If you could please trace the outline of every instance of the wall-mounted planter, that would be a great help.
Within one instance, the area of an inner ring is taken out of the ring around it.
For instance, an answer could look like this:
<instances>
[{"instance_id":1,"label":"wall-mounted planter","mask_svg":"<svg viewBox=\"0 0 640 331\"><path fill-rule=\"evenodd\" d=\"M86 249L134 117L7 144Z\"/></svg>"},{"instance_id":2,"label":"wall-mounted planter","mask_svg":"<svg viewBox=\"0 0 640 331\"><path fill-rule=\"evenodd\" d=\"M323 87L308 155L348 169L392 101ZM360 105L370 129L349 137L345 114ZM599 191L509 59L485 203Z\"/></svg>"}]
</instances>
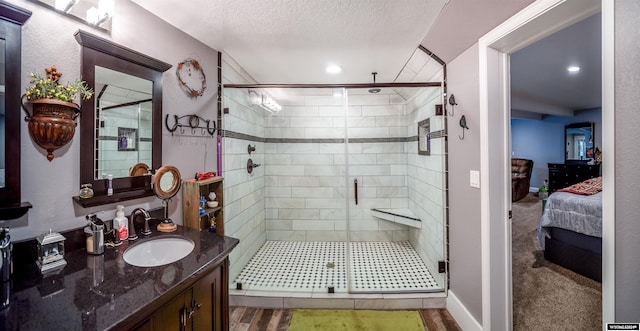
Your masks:
<instances>
[{"instance_id":1,"label":"wall-mounted planter","mask_svg":"<svg viewBox=\"0 0 640 331\"><path fill-rule=\"evenodd\" d=\"M34 142L39 146L47 151L47 160L52 161L54 157L53 152L59 148L64 146L73 138L77 124L75 120L79 114L80 110L78 104L52 99L40 99L28 101L26 105L31 105L32 111L31 114L23 102L22 106L27 115L25 119L28 123L29 134Z\"/></svg>"}]
</instances>

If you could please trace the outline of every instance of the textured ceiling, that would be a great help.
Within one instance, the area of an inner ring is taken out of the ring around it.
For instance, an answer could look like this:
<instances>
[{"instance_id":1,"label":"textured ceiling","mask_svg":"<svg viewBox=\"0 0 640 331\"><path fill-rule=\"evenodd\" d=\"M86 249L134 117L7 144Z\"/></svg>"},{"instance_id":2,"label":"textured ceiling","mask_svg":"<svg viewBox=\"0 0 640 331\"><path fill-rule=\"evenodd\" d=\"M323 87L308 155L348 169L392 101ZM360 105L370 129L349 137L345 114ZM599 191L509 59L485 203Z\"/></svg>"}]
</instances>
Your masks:
<instances>
[{"instance_id":1,"label":"textured ceiling","mask_svg":"<svg viewBox=\"0 0 640 331\"><path fill-rule=\"evenodd\" d=\"M475 43L478 38L520 9L529 4L532 0L507 1L503 0L265 0L190 0L188 10L181 0L132 0L142 7L215 49L226 52L260 83L366 83L372 81L371 72L378 71L377 82L392 82L420 43L447 62ZM341 75L328 75L324 70L328 63L336 63L344 69Z\"/></svg>"},{"instance_id":2,"label":"textured ceiling","mask_svg":"<svg viewBox=\"0 0 640 331\"><path fill-rule=\"evenodd\" d=\"M420 44L448 63L477 42L479 38L535 0L256 0L190 0L188 9L181 0L131 0L147 10L213 48L228 54L259 83L292 84L367 83L372 81L371 72L378 71L377 82L392 82L402 75L403 69ZM531 112L570 115L575 110L599 106L599 66L588 64L579 75L567 77L565 67L569 58L580 58L582 62L599 61L599 28L599 20L597 27L576 27L568 32L557 33L512 55L513 104L515 109ZM332 63L343 67L342 74L330 75L325 72L325 66ZM571 37L570 43L562 40Z\"/></svg>"}]
</instances>

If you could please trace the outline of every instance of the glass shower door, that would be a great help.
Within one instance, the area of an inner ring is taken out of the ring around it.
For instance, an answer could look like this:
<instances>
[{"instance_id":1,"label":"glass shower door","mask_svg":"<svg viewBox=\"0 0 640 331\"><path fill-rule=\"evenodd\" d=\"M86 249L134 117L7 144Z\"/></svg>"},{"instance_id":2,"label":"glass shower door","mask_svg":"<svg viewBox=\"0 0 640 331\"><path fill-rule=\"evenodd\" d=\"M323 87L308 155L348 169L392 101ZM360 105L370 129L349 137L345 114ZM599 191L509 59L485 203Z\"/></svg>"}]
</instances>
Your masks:
<instances>
[{"instance_id":1,"label":"glass shower door","mask_svg":"<svg viewBox=\"0 0 640 331\"><path fill-rule=\"evenodd\" d=\"M442 89L438 87L421 87L417 88L384 88L375 94L366 89L349 89L347 95L348 111L346 132L348 141L347 175L350 186L348 203L349 265L349 286L351 292L382 292L391 293L440 291L444 289L444 274L438 273L438 261L444 260L444 244L446 200L445 179L445 117L436 113L436 105L442 103ZM425 143L419 151L418 141ZM423 128L418 136L420 124Z\"/></svg>"}]
</instances>

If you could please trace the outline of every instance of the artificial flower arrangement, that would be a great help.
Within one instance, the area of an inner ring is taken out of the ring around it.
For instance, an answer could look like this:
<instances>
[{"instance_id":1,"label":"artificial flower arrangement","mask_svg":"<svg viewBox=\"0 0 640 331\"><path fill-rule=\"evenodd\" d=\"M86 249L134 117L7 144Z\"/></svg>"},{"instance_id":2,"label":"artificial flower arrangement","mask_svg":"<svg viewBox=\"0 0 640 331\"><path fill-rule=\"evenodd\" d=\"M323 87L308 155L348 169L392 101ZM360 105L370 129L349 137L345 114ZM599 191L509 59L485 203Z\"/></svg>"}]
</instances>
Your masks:
<instances>
[{"instance_id":1,"label":"artificial flower arrangement","mask_svg":"<svg viewBox=\"0 0 640 331\"><path fill-rule=\"evenodd\" d=\"M58 72L55 66L45 69L46 73L46 79L32 72L30 74L30 85L26 91L25 95L28 101L43 99L53 99L73 103L76 95L80 95L81 99L88 100L93 95L93 91L83 80L79 79L73 82L70 82L65 85L59 83L59 80L63 73Z\"/></svg>"}]
</instances>

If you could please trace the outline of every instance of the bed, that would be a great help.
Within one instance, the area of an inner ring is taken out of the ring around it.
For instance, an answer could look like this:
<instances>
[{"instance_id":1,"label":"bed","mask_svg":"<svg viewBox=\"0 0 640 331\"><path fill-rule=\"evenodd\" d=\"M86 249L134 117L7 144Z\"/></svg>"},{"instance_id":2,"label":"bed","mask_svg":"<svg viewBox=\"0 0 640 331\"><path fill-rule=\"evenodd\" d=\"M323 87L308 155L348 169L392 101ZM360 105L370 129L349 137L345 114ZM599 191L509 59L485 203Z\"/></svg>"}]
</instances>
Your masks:
<instances>
[{"instance_id":1,"label":"bed","mask_svg":"<svg viewBox=\"0 0 640 331\"><path fill-rule=\"evenodd\" d=\"M602 205L601 176L568 187L557 191L550 195L546 202L538 228L538 238L544 251L545 259L597 281L601 281L602 275Z\"/></svg>"}]
</instances>

